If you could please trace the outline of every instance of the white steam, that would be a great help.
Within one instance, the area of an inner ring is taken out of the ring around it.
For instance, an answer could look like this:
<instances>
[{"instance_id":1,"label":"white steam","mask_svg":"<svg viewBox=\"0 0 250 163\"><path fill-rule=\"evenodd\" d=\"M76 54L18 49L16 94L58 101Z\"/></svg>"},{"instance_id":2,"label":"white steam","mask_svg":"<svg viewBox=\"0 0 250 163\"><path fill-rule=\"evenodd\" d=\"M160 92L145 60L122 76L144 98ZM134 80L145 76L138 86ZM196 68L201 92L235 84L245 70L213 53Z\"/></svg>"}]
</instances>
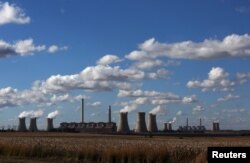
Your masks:
<instances>
[{"instance_id":1,"label":"white steam","mask_svg":"<svg viewBox=\"0 0 250 163\"><path fill-rule=\"evenodd\" d=\"M34 111L32 110L30 111L23 111L23 112L19 114L19 118L28 118L26 117L33 118L38 118L42 116L43 115L43 111L41 110Z\"/></svg>"},{"instance_id":2,"label":"white steam","mask_svg":"<svg viewBox=\"0 0 250 163\"><path fill-rule=\"evenodd\" d=\"M57 109L56 111L49 113L47 117L48 118L52 119L56 117L59 113L59 111Z\"/></svg>"}]
</instances>

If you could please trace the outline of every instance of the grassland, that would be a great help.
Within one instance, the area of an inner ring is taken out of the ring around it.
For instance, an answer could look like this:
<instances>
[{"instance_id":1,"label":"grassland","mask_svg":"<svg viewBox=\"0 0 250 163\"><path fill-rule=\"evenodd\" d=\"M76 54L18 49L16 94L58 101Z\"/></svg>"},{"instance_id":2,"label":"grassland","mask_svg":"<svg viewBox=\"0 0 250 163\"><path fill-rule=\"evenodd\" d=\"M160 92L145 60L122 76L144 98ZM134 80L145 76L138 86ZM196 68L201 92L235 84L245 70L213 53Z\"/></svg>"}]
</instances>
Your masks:
<instances>
[{"instance_id":1,"label":"grassland","mask_svg":"<svg viewBox=\"0 0 250 163\"><path fill-rule=\"evenodd\" d=\"M36 133L0 133L0 162L70 162L125 162L175 162L181 162L186 163L192 162L196 163L201 162L206 162L206 151L208 146L250 146L250 137L229 137L225 138L219 137L214 138L212 137L207 138L201 137L192 138L165 137L161 136L152 138L141 136L103 135L84 134L74 133L53 133L40 132Z\"/></svg>"}]
</instances>

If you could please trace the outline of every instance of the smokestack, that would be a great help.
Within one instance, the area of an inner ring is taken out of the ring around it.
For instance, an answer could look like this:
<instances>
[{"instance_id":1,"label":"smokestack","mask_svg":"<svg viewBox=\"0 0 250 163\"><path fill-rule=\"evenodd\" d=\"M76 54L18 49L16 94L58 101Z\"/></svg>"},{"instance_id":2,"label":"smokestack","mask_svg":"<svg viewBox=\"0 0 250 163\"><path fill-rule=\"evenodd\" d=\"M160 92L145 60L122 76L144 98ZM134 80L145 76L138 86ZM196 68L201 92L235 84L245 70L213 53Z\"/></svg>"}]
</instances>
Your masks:
<instances>
[{"instance_id":1,"label":"smokestack","mask_svg":"<svg viewBox=\"0 0 250 163\"><path fill-rule=\"evenodd\" d=\"M202 119L200 117L200 128L202 125Z\"/></svg>"},{"instance_id":2,"label":"smokestack","mask_svg":"<svg viewBox=\"0 0 250 163\"><path fill-rule=\"evenodd\" d=\"M82 97L82 115L81 120L83 124L84 122L84 99Z\"/></svg>"},{"instance_id":3,"label":"smokestack","mask_svg":"<svg viewBox=\"0 0 250 163\"><path fill-rule=\"evenodd\" d=\"M140 133L147 132L146 124L145 119L145 112L138 112L137 118L137 122L135 130L136 133Z\"/></svg>"},{"instance_id":4,"label":"smokestack","mask_svg":"<svg viewBox=\"0 0 250 163\"><path fill-rule=\"evenodd\" d=\"M170 123L164 123L164 131L172 131L172 124Z\"/></svg>"},{"instance_id":5,"label":"smokestack","mask_svg":"<svg viewBox=\"0 0 250 163\"><path fill-rule=\"evenodd\" d=\"M36 118L31 118L30 121L29 131L33 131L32 132L39 130L37 129Z\"/></svg>"},{"instance_id":6,"label":"smokestack","mask_svg":"<svg viewBox=\"0 0 250 163\"><path fill-rule=\"evenodd\" d=\"M53 131L54 127L53 126L53 119L51 118L47 118L47 129L45 130L49 131Z\"/></svg>"},{"instance_id":7,"label":"smokestack","mask_svg":"<svg viewBox=\"0 0 250 163\"><path fill-rule=\"evenodd\" d=\"M156 120L156 114L149 113L148 116L148 131L151 132L157 132L158 130Z\"/></svg>"},{"instance_id":8,"label":"smokestack","mask_svg":"<svg viewBox=\"0 0 250 163\"><path fill-rule=\"evenodd\" d=\"M189 124L188 123L188 117L187 120L186 125L188 129Z\"/></svg>"},{"instance_id":9,"label":"smokestack","mask_svg":"<svg viewBox=\"0 0 250 163\"><path fill-rule=\"evenodd\" d=\"M119 125L117 129L117 132L122 133L129 133L130 131L128 123L128 118L127 117L128 113L126 112L120 112L120 120Z\"/></svg>"},{"instance_id":10,"label":"smokestack","mask_svg":"<svg viewBox=\"0 0 250 163\"><path fill-rule=\"evenodd\" d=\"M108 117L108 122L111 123L111 106L109 104Z\"/></svg>"},{"instance_id":11,"label":"smokestack","mask_svg":"<svg viewBox=\"0 0 250 163\"><path fill-rule=\"evenodd\" d=\"M27 131L25 120L25 117L21 118L19 118L19 120L18 131L22 132Z\"/></svg>"}]
</instances>

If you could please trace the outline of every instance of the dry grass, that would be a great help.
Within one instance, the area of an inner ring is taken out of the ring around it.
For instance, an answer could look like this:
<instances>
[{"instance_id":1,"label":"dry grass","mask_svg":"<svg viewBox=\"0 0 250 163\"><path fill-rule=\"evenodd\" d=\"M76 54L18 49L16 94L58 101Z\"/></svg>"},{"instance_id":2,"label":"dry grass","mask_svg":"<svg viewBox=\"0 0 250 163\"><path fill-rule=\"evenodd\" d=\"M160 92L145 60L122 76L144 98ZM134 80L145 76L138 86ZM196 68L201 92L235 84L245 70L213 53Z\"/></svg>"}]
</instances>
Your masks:
<instances>
[{"instance_id":1,"label":"dry grass","mask_svg":"<svg viewBox=\"0 0 250 163\"><path fill-rule=\"evenodd\" d=\"M250 146L250 137L220 138L185 138L181 139L173 137L159 137L147 138L140 136L116 136L80 134L62 133L44 133L0 133L0 162L8 160L22 161L26 162L30 160L38 162L86 162L149 162L192 162L197 163L202 162L206 162L206 151L208 146Z\"/></svg>"}]
</instances>

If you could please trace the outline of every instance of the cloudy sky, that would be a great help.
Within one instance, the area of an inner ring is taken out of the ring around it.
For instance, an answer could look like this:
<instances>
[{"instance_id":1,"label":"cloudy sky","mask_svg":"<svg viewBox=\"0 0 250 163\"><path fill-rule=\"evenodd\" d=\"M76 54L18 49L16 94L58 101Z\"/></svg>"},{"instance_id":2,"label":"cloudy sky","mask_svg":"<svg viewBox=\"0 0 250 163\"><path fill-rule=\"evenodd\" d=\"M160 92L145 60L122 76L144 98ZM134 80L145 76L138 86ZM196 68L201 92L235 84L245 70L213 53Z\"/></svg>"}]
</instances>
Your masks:
<instances>
[{"instance_id":1,"label":"cloudy sky","mask_svg":"<svg viewBox=\"0 0 250 163\"><path fill-rule=\"evenodd\" d=\"M50 1L11 0L0 2L0 126L6 127L16 125L18 117L26 116L28 117L39 116L38 127L44 128L46 116L56 117L55 122L56 126L61 122L80 121L81 98L85 98L85 121L107 121L107 113L108 105L112 105L113 121L119 122L119 112L128 111L130 127L134 129L136 120L136 113L140 111L156 113L158 124L161 129L164 122L174 122L173 127L176 128L180 125L184 125L188 116L191 125L197 125L201 117L206 127L210 129L213 121L220 121L221 128L228 129L250 129L250 63L250 0L213 0L204 2L199 0L185 1L155 1L151 0L125 1L110 0L104 1L89 0L83 1L56 0Z\"/></svg>"}]
</instances>

